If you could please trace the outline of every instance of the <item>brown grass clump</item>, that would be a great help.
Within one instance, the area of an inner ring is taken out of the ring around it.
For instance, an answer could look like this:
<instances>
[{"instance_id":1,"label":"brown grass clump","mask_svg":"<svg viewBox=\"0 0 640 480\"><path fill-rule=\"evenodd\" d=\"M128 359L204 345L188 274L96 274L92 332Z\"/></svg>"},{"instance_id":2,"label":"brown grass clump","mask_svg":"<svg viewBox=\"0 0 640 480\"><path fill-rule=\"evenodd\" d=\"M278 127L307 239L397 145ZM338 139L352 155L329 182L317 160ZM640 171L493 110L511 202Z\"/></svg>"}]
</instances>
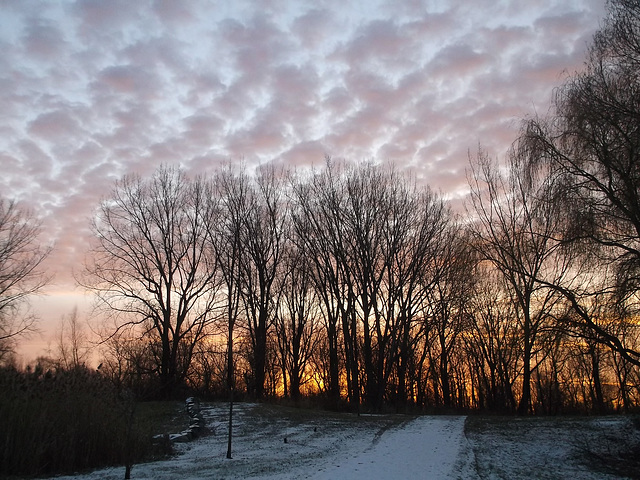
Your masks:
<instances>
[{"instance_id":1,"label":"brown grass clump","mask_svg":"<svg viewBox=\"0 0 640 480\"><path fill-rule=\"evenodd\" d=\"M39 367L32 370L20 371L14 368L0 368L0 417L2 425L0 437L0 477L12 475L46 475L75 472L101 466L130 464L148 455L151 450L151 439L134 420L135 404L133 398L118 391L98 373L83 366L70 369L45 370Z\"/></svg>"}]
</instances>

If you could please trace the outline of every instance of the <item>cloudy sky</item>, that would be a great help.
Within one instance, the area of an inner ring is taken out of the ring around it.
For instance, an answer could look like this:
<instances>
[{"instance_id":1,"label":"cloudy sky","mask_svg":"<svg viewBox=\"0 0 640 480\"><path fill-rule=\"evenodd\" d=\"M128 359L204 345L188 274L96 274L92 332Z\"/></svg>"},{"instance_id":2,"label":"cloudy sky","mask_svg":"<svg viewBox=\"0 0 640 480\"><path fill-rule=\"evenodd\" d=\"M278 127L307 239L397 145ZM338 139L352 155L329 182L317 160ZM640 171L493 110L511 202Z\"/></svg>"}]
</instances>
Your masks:
<instances>
[{"instance_id":1,"label":"cloudy sky","mask_svg":"<svg viewBox=\"0 0 640 480\"><path fill-rule=\"evenodd\" d=\"M43 218L43 241L56 243L46 267L56 276L45 298L34 302L45 327L53 325L77 303L84 304L73 282L72 269L80 266L87 245L88 217L118 177L134 171L147 176L161 163L177 163L191 173L211 171L227 161L255 164L273 162L294 166L321 165L325 154L355 162L372 159L407 168L435 189L456 197L465 189L468 154L481 143L492 155L502 157L515 136L522 116L547 112L553 88L584 64L586 47L605 14L605 0L362 0L318 1L276 0L252 1L230 0L131 0L0 1L0 196L19 200Z\"/></svg>"}]
</instances>

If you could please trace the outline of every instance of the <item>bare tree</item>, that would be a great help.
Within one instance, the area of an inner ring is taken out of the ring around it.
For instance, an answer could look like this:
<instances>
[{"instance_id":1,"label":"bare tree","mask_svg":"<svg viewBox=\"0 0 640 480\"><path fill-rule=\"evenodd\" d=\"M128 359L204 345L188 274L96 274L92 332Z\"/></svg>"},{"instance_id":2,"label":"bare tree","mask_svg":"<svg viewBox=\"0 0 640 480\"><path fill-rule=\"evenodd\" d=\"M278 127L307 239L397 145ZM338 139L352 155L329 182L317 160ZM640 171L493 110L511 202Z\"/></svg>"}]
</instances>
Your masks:
<instances>
[{"instance_id":1,"label":"bare tree","mask_svg":"<svg viewBox=\"0 0 640 480\"><path fill-rule=\"evenodd\" d=\"M29 296L39 292L48 280L41 270L42 263L52 249L38 245L37 241L40 231L40 224L30 212L21 208L14 201L0 200L0 359L12 350L14 340L21 335L26 333L33 329L36 318L24 310Z\"/></svg>"},{"instance_id":2,"label":"bare tree","mask_svg":"<svg viewBox=\"0 0 640 480\"><path fill-rule=\"evenodd\" d=\"M226 386L229 399L228 440L226 458L232 459L233 421L233 408L235 387L234 334L236 323L240 315L240 305L242 282L242 270L243 240L242 236L243 224L248 209L249 181L248 177L243 174L236 175L230 167L217 174L210 188L209 195L210 201L217 205L217 221L210 224L207 232L207 236L217 259L222 281L225 299L224 316L226 327L227 346L226 351Z\"/></svg>"},{"instance_id":3,"label":"bare tree","mask_svg":"<svg viewBox=\"0 0 640 480\"><path fill-rule=\"evenodd\" d=\"M516 314L516 309L506 292L505 280L496 269L480 265L477 276L479 280L476 284L468 306L472 322L470 334L465 336L468 360L471 364L477 380L476 392L479 408L486 408L492 411L516 411L517 404L514 392L514 385L518 370L518 324L512 321Z\"/></svg>"},{"instance_id":4,"label":"bare tree","mask_svg":"<svg viewBox=\"0 0 640 480\"><path fill-rule=\"evenodd\" d=\"M265 167L259 171L254 183L246 193L247 204L241 219L240 238L242 246L240 261L241 298L244 307L251 346L249 362L252 370L248 386L249 393L256 398L262 398L264 393L268 348L267 344L270 330L274 322L277 308L275 300L277 296L273 290L282 260L286 236L287 218L283 195L281 177L274 167Z\"/></svg>"},{"instance_id":5,"label":"bare tree","mask_svg":"<svg viewBox=\"0 0 640 480\"><path fill-rule=\"evenodd\" d=\"M636 317L640 310L640 157L640 110L638 102L640 95L640 5L635 0L610 0L609 14L602 28L595 36L584 71L574 74L557 90L551 114L545 118L535 118L525 122L517 147L522 158L526 158L531 172L546 168L555 186L555 202L562 205L566 212L564 230L553 239L571 251L576 260L602 265L615 267L615 275L605 277L596 273L583 281L569 284L538 277L565 297L581 323L589 328L601 341L619 352L628 361L640 366L640 351L603 327L590 316L590 303L593 295L610 294L611 302L629 319Z\"/></svg>"},{"instance_id":6,"label":"bare tree","mask_svg":"<svg viewBox=\"0 0 640 480\"><path fill-rule=\"evenodd\" d=\"M298 249L305 253L306 260L312 267L312 278L320 303L324 324L326 345L328 356L328 374L324 382L330 399L336 406L340 398L340 331L342 326L347 338L353 326L351 311L354 307L354 295L345 270L345 253L342 247L341 211L344 203L344 194L339 171L328 157L325 171L315 173L305 182L297 182L293 188L297 206L292 212L293 228L295 232L293 238ZM344 348L346 359L346 377L349 400L354 405L359 405L359 393L357 373L357 367L353 367L354 361L354 345L347 341Z\"/></svg>"},{"instance_id":7,"label":"bare tree","mask_svg":"<svg viewBox=\"0 0 640 480\"><path fill-rule=\"evenodd\" d=\"M391 327L389 331L389 358L385 372L384 383L388 382L392 366L397 376L396 395L397 405L400 409L406 404L409 388L413 382L408 380L408 376L413 375L412 370L421 370L425 357L419 358L415 350L418 343L427 332L424 318L429 295L437 278L437 265L448 247L449 238L447 233L452 227L453 217L444 200L428 189L418 189L411 181L406 180L393 189L394 193L389 215L381 220L387 224L385 239L388 263L384 289L385 291L386 316Z\"/></svg>"},{"instance_id":8,"label":"bare tree","mask_svg":"<svg viewBox=\"0 0 640 480\"><path fill-rule=\"evenodd\" d=\"M78 315L78 310L75 306L69 315L64 315L61 319L58 335L57 344L57 359L64 368L69 369L78 367L84 365L89 358L90 351L90 347L86 333L83 328Z\"/></svg>"},{"instance_id":9,"label":"bare tree","mask_svg":"<svg viewBox=\"0 0 640 480\"><path fill-rule=\"evenodd\" d=\"M298 248L295 243L291 241L284 258L284 268L278 284L281 300L278 304L278 313L275 324L283 376L284 395L289 396L296 402L300 397L300 391L309 361L314 353L318 338L317 332L318 328L319 308L317 295L315 291L312 277L313 265L307 261L305 253Z\"/></svg>"},{"instance_id":10,"label":"bare tree","mask_svg":"<svg viewBox=\"0 0 640 480\"><path fill-rule=\"evenodd\" d=\"M424 311L428 334L434 336L433 341L429 341L431 348L431 362L435 364L434 393L439 387L442 397L442 405L448 408L454 406L454 393L452 378L452 364L456 351L460 349L460 337L469 326L469 311L467 306L470 302L474 284L473 270L474 264L473 255L467 241L463 237L463 230L457 225L450 225L446 232L442 232L438 244L437 254L433 255L432 277L427 288Z\"/></svg>"},{"instance_id":11,"label":"bare tree","mask_svg":"<svg viewBox=\"0 0 640 480\"><path fill-rule=\"evenodd\" d=\"M134 325L130 325L119 330L100 345L100 364L98 368L102 375L108 378L119 391L128 390L143 398L156 395L157 363L153 351L153 341L140 337Z\"/></svg>"},{"instance_id":12,"label":"bare tree","mask_svg":"<svg viewBox=\"0 0 640 480\"><path fill-rule=\"evenodd\" d=\"M83 283L95 293L102 306L116 314L117 330L129 325L139 325L141 333L157 339L157 366L162 392L167 395L183 380L196 343L210 333L209 329L219 313L217 266L207 238L207 230L214 219L202 180L190 182L179 169L162 166L147 181L137 176L127 176L116 183L111 198L103 201L93 223L95 242L88 261Z\"/></svg>"},{"instance_id":13,"label":"bare tree","mask_svg":"<svg viewBox=\"0 0 640 480\"><path fill-rule=\"evenodd\" d=\"M353 312L361 326L362 342L361 354L364 371L364 381L365 403L374 408L379 407L383 387L379 382L385 357L386 343L382 335L387 336L381 302L383 283L386 268L384 256L384 216L389 214L387 193L389 189L389 179L385 177L381 170L370 164L348 171L346 177L346 200L342 215L342 227L346 241L342 246L347 260L345 264L350 280L354 284L357 304ZM358 333L354 332L351 337L354 344L360 341Z\"/></svg>"},{"instance_id":14,"label":"bare tree","mask_svg":"<svg viewBox=\"0 0 640 480\"><path fill-rule=\"evenodd\" d=\"M480 151L470 179L472 214L477 218L470 231L474 237L472 242L481 258L491 262L505 277L514 303L517 307L516 318L521 327L523 381L518 413L523 414L532 411L531 396L531 374L535 367L535 358L538 336L543 326L552 319L552 312L559 302L558 293L538 280L543 277L558 281L566 276L569 263L566 257L558 255L558 246L553 240L557 234L562 213L558 205L548 197L548 178L543 175L536 177L526 175L517 152L512 150L506 178L484 152Z\"/></svg>"}]
</instances>

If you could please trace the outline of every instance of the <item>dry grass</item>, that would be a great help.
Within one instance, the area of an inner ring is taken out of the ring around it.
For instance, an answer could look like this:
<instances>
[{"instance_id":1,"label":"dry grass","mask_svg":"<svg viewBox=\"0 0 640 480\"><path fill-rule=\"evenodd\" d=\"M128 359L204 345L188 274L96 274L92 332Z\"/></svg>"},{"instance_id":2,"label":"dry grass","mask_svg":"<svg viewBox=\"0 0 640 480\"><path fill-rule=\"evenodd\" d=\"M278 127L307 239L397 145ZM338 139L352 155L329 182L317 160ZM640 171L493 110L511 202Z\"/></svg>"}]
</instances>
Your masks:
<instances>
[{"instance_id":1,"label":"dry grass","mask_svg":"<svg viewBox=\"0 0 640 480\"><path fill-rule=\"evenodd\" d=\"M122 465L151 457L154 451L150 436L158 427L161 418L166 418L166 406L136 405L132 398L117 392L110 383L96 373L85 368L77 368L71 370L19 372L13 369L0 369L0 417L2 421L2 434L0 438L0 477L19 476L37 476L76 472L108 465Z\"/></svg>"}]
</instances>

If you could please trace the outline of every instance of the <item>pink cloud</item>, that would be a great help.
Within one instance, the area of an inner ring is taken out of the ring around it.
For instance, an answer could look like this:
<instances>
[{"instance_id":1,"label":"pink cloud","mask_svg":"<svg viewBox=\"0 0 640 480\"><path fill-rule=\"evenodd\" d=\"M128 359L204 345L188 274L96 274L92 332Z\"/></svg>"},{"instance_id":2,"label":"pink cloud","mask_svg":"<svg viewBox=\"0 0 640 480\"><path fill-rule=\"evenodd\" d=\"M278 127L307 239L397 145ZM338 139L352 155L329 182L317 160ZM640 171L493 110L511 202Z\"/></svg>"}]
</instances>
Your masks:
<instances>
[{"instance_id":1,"label":"pink cloud","mask_svg":"<svg viewBox=\"0 0 640 480\"><path fill-rule=\"evenodd\" d=\"M113 42L115 38L109 39L109 35L104 35L110 32L119 32L122 28L133 20L141 20L137 11L137 2L130 2L126 0L114 0L107 2L100 0L77 0L70 8L70 12L75 18L79 20L77 32L81 38L91 43L103 40L110 40Z\"/></svg>"},{"instance_id":2,"label":"pink cloud","mask_svg":"<svg viewBox=\"0 0 640 480\"><path fill-rule=\"evenodd\" d=\"M227 20L221 23L222 38L232 46L233 56L233 64L244 77L247 82L254 84L265 79L264 70L271 65L277 65L285 61L294 50L293 40L266 17L259 15L254 15L245 25L235 20Z\"/></svg>"},{"instance_id":3,"label":"pink cloud","mask_svg":"<svg viewBox=\"0 0 640 480\"><path fill-rule=\"evenodd\" d=\"M35 57L44 60L53 60L63 50L65 43L64 36L61 30L51 24L43 22L36 22L27 25L23 41L27 55Z\"/></svg>"},{"instance_id":4,"label":"pink cloud","mask_svg":"<svg viewBox=\"0 0 640 480\"><path fill-rule=\"evenodd\" d=\"M377 73L358 71L353 71L345 74L345 82L348 92L362 102L368 105L374 105L385 108L392 107L393 103L391 98L392 92L392 87L388 84L386 79L381 75Z\"/></svg>"},{"instance_id":5,"label":"pink cloud","mask_svg":"<svg viewBox=\"0 0 640 480\"><path fill-rule=\"evenodd\" d=\"M556 15L549 15L541 17L535 20L534 27L539 33L540 37L550 40L549 44L553 44L552 38L565 38L578 37L584 35L584 27L582 23L584 20L584 12L579 12L573 11Z\"/></svg>"},{"instance_id":6,"label":"pink cloud","mask_svg":"<svg viewBox=\"0 0 640 480\"><path fill-rule=\"evenodd\" d=\"M51 141L67 141L76 136L80 127L74 116L63 110L59 110L46 113L40 115L29 124L29 133Z\"/></svg>"},{"instance_id":7,"label":"pink cloud","mask_svg":"<svg viewBox=\"0 0 640 480\"><path fill-rule=\"evenodd\" d=\"M179 78L186 84L188 90L184 103L195 108L211 102L211 97L219 95L223 92L225 87L217 74L206 72L196 72L182 71Z\"/></svg>"},{"instance_id":8,"label":"pink cloud","mask_svg":"<svg viewBox=\"0 0 640 480\"><path fill-rule=\"evenodd\" d=\"M278 162L285 166L298 167L309 167L323 163L325 155L329 154L326 147L322 142L316 141L305 141L297 143L291 148L279 156Z\"/></svg>"},{"instance_id":9,"label":"pink cloud","mask_svg":"<svg viewBox=\"0 0 640 480\"><path fill-rule=\"evenodd\" d=\"M193 19L193 14L190 8L190 3L184 2L177 2L173 0L154 0L152 9L165 24L187 23Z\"/></svg>"},{"instance_id":10,"label":"pink cloud","mask_svg":"<svg viewBox=\"0 0 640 480\"><path fill-rule=\"evenodd\" d=\"M433 74L438 76L442 79L446 79L455 80L459 78L473 74L481 73L488 68L490 60L486 54L478 52L474 48L467 44L454 44L441 49L429 65L429 71Z\"/></svg>"},{"instance_id":11,"label":"pink cloud","mask_svg":"<svg viewBox=\"0 0 640 480\"><path fill-rule=\"evenodd\" d=\"M208 151L192 158L185 166L192 175L205 174L212 174L232 161L238 160L236 159L231 159L228 155L224 155L214 151Z\"/></svg>"},{"instance_id":12,"label":"pink cloud","mask_svg":"<svg viewBox=\"0 0 640 480\"><path fill-rule=\"evenodd\" d=\"M424 39L426 41L432 41L438 39L445 39L449 37L453 31L458 29L462 17L451 11L439 13L425 12L420 16L416 16L404 26L409 37ZM395 5L391 8L397 8Z\"/></svg>"},{"instance_id":13,"label":"pink cloud","mask_svg":"<svg viewBox=\"0 0 640 480\"><path fill-rule=\"evenodd\" d=\"M322 101L322 109L326 112L330 113L329 117L331 122L335 121L339 118L349 113L356 106L356 100L352 94L343 86L338 86L331 89L324 97Z\"/></svg>"},{"instance_id":14,"label":"pink cloud","mask_svg":"<svg viewBox=\"0 0 640 480\"><path fill-rule=\"evenodd\" d=\"M99 75L100 83L109 88L116 93L127 94L148 94L149 90L152 90L154 86L154 77L144 70L139 67L132 65L118 65L108 67L102 70Z\"/></svg>"},{"instance_id":15,"label":"pink cloud","mask_svg":"<svg viewBox=\"0 0 640 480\"><path fill-rule=\"evenodd\" d=\"M187 127L185 134L186 140L190 143L206 147L211 146L215 138L219 136L224 127L224 121L215 115L208 113L200 112L192 115L184 119L185 126Z\"/></svg>"},{"instance_id":16,"label":"pink cloud","mask_svg":"<svg viewBox=\"0 0 640 480\"><path fill-rule=\"evenodd\" d=\"M226 145L228 152L234 157L246 157L263 154L277 153L284 145L285 135L279 125L267 121L258 123L251 128L245 130L241 130L230 136Z\"/></svg>"},{"instance_id":17,"label":"pink cloud","mask_svg":"<svg viewBox=\"0 0 640 480\"><path fill-rule=\"evenodd\" d=\"M403 64L417 52L409 47L412 43L412 39L403 34L396 23L391 20L375 20L361 27L355 32L351 42L337 49L334 56L352 66L370 61L379 61L390 64Z\"/></svg>"},{"instance_id":18,"label":"pink cloud","mask_svg":"<svg viewBox=\"0 0 640 480\"><path fill-rule=\"evenodd\" d=\"M142 38L124 47L119 53L119 58L121 62L120 68L125 65L129 68L134 65L138 71L156 73L161 66L165 67L173 74L179 76L183 80L182 76L188 74L188 64L182 50L185 47L175 40L171 40L167 35L160 37L152 37Z\"/></svg>"},{"instance_id":19,"label":"pink cloud","mask_svg":"<svg viewBox=\"0 0 640 480\"><path fill-rule=\"evenodd\" d=\"M291 28L292 32L296 34L304 48L313 49L319 49L328 41L330 41L331 30L336 21L334 14L325 9L312 9L295 19Z\"/></svg>"},{"instance_id":20,"label":"pink cloud","mask_svg":"<svg viewBox=\"0 0 640 480\"><path fill-rule=\"evenodd\" d=\"M413 158L416 153L416 146L412 144L402 143L396 142L392 140L392 141L386 143L378 150L377 155L380 159L388 160L394 163L402 164L407 159Z\"/></svg>"},{"instance_id":21,"label":"pink cloud","mask_svg":"<svg viewBox=\"0 0 640 480\"><path fill-rule=\"evenodd\" d=\"M320 79L313 65L306 65L302 67L291 65L283 65L275 68L271 76L271 85L274 91L285 94L280 97L288 100L288 103L307 103L313 101L317 98L317 93L321 88Z\"/></svg>"}]
</instances>

